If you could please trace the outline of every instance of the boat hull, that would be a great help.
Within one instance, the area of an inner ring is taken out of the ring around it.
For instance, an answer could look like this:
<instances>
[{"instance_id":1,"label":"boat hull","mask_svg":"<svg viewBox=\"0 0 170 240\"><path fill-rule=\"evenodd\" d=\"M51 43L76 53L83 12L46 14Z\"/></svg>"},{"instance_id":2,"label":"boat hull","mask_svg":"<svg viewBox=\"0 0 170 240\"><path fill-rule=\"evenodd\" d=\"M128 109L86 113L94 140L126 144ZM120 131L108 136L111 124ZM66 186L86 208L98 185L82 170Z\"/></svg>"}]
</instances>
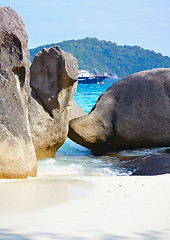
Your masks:
<instances>
[{"instance_id":1,"label":"boat hull","mask_svg":"<svg viewBox=\"0 0 170 240\"><path fill-rule=\"evenodd\" d=\"M100 83L104 81L105 78L106 80L107 76L93 76L91 77L78 77L78 83L83 84L91 84Z\"/></svg>"}]
</instances>

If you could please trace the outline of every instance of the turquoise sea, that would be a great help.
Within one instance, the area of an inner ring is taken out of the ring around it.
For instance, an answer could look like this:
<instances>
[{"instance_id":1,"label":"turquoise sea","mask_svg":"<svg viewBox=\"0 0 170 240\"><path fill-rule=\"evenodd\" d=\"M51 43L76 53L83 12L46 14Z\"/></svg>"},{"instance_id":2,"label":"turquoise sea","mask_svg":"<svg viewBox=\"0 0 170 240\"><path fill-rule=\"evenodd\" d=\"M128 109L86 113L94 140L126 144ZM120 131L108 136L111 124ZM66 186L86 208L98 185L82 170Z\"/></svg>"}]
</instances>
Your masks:
<instances>
[{"instance_id":1,"label":"turquoise sea","mask_svg":"<svg viewBox=\"0 0 170 240\"><path fill-rule=\"evenodd\" d=\"M93 156L89 150L75 143L68 138L63 145L57 152L55 158L51 158L40 160L38 162L38 175L58 174L61 175L88 175L111 176L130 175L134 169L133 167L129 168L124 166L125 161L131 161L139 156L144 156L150 154L158 154L164 152L166 148L162 148L142 149L121 151L115 156ZM81 108L88 113L95 104L99 96L109 88L116 81L107 79L109 80L105 80L104 84L78 84L77 91L75 95L74 99Z\"/></svg>"}]
</instances>

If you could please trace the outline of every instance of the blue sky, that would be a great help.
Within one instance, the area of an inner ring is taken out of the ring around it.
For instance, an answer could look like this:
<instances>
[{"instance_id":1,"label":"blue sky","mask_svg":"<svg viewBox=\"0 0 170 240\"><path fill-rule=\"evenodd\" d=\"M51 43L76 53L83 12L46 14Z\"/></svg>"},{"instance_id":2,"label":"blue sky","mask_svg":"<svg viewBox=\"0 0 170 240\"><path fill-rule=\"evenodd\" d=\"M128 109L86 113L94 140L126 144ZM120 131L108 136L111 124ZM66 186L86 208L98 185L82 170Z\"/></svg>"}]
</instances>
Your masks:
<instances>
[{"instance_id":1,"label":"blue sky","mask_svg":"<svg viewBox=\"0 0 170 240\"><path fill-rule=\"evenodd\" d=\"M87 37L96 37L100 40L106 40L114 42L120 45L137 45L147 49L153 50L162 54L170 57L170 0L0 0L0 6L12 6L22 18L25 24L27 33L29 37L29 48L33 48L41 45L60 42L64 40L79 39Z\"/></svg>"}]
</instances>

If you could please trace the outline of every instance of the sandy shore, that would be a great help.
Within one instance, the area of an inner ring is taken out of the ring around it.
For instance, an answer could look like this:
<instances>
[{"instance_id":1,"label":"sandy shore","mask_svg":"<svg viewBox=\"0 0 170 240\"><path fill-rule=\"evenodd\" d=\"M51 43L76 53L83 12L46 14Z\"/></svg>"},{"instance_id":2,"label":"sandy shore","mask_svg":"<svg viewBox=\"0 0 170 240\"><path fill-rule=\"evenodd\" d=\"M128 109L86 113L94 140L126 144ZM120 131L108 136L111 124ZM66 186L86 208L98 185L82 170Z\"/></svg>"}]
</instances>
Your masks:
<instances>
[{"instance_id":1,"label":"sandy shore","mask_svg":"<svg viewBox=\"0 0 170 240\"><path fill-rule=\"evenodd\" d=\"M3 180L0 181L0 239L7 239L12 240L17 239L28 240L33 239L37 240L60 239L72 239L76 240L93 239L115 240L124 239L132 239L159 240L170 239L170 175L161 175L163 176L143 177L83 177L57 177L53 176L47 177L42 177L34 179L13 181Z\"/></svg>"}]
</instances>

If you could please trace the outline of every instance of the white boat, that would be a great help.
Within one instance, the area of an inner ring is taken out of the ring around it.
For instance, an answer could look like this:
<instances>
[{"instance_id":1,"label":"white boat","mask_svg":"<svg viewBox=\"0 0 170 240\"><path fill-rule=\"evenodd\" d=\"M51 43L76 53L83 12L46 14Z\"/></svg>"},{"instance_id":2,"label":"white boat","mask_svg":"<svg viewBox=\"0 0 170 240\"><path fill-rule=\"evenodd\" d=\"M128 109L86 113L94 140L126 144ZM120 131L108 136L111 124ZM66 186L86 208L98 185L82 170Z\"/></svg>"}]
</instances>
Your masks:
<instances>
[{"instance_id":1,"label":"white boat","mask_svg":"<svg viewBox=\"0 0 170 240\"><path fill-rule=\"evenodd\" d=\"M103 82L104 79L107 78L107 73L106 73L103 75L93 75L88 72L90 71L84 70L79 70L78 81L78 83L87 84L94 83L92 84L96 83L100 83Z\"/></svg>"}]
</instances>

